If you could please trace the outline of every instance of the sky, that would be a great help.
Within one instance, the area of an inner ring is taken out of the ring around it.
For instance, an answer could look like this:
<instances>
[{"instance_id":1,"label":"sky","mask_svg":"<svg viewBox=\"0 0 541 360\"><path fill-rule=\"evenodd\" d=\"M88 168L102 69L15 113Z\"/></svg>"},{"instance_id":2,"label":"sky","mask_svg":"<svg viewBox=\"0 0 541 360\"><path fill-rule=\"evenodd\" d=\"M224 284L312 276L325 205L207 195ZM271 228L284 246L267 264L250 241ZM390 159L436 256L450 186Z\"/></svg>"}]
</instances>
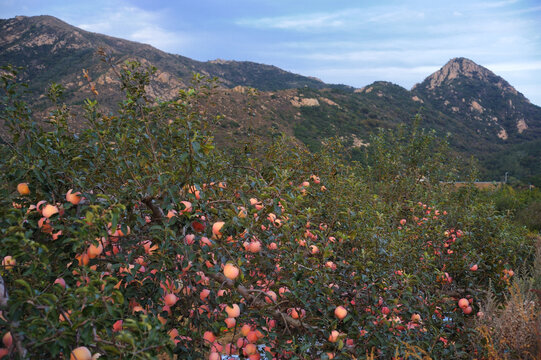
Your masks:
<instances>
[{"instance_id":1,"label":"sky","mask_svg":"<svg viewBox=\"0 0 541 360\"><path fill-rule=\"evenodd\" d=\"M541 0L355 0L180 0L174 1L150 0L0 0L0 18L8 18L20 15L51 15L86 30L150 44L162 50L202 61L217 59L251 61L278 66L283 69L304 75L317 77L328 83L338 83L361 87L378 80L390 81L408 89L441 67L451 58L466 57L500 75L532 102L541 106Z\"/></svg>"}]
</instances>

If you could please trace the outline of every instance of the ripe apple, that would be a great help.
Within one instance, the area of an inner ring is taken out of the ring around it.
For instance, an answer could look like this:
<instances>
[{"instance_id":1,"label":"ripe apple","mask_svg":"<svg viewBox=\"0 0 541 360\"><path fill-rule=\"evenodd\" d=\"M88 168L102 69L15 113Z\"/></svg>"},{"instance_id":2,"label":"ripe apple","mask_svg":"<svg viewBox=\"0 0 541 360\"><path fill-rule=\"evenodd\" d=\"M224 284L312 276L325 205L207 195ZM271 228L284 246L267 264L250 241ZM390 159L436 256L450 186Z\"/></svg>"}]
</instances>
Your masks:
<instances>
[{"instance_id":1,"label":"ripe apple","mask_svg":"<svg viewBox=\"0 0 541 360\"><path fill-rule=\"evenodd\" d=\"M178 298L175 294L169 293L171 294L167 294L164 298L165 305L169 306L170 307L175 305L178 300Z\"/></svg>"},{"instance_id":2,"label":"ripe apple","mask_svg":"<svg viewBox=\"0 0 541 360\"><path fill-rule=\"evenodd\" d=\"M236 324L236 319L232 317L229 317L224 320L224 321L226 324L227 328L233 328Z\"/></svg>"},{"instance_id":3,"label":"ripe apple","mask_svg":"<svg viewBox=\"0 0 541 360\"><path fill-rule=\"evenodd\" d=\"M340 320L344 319L347 316L348 312L343 306L339 306L335 309L334 313L336 317Z\"/></svg>"},{"instance_id":4,"label":"ripe apple","mask_svg":"<svg viewBox=\"0 0 541 360\"><path fill-rule=\"evenodd\" d=\"M203 339L210 344L211 343L212 343L216 340L216 336L211 332L210 331L206 331L203 336Z\"/></svg>"},{"instance_id":5,"label":"ripe apple","mask_svg":"<svg viewBox=\"0 0 541 360\"><path fill-rule=\"evenodd\" d=\"M64 279L62 278L57 278L54 282L54 284L58 284L63 288L65 289L66 287L66 283Z\"/></svg>"},{"instance_id":6,"label":"ripe apple","mask_svg":"<svg viewBox=\"0 0 541 360\"><path fill-rule=\"evenodd\" d=\"M19 183L17 186L17 191L18 191L20 195L28 195L30 194L30 190L28 184L29 183Z\"/></svg>"},{"instance_id":7,"label":"ripe apple","mask_svg":"<svg viewBox=\"0 0 541 360\"><path fill-rule=\"evenodd\" d=\"M5 346L5 347L9 349L11 347L13 340L11 333L11 332L7 331L9 332L5 333L2 339L2 341Z\"/></svg>"},{"instance_id":8,"label":"ripe apple","mask_svg":"<svg viewBox=\"0 0 541 360\"><path fill-rule=\"evenodd\" d=\"M222 237L222 233L220 231L225 224L226 223L221 221L213 224L212 229L213 237L219 239Z\"/></svg>"},{"instance_id":9,"label":"ripe apple","mask_svg":"<svg viewBox=\"0 0 541 360\"><path fill-rule=\"evenodd\" d=\"M225 310L228 315L228 317L233 318L240 316L240 307L237 305L239 304L234 304L231 306L226 306Z\"/></svg>"},{"instance_id":10,"label":"ripe apple","mask_svg":"<svg viewBox=\"0 0 541 360\"><path fill-rule=\"evenodd\" d=\"M58 213L59 212L58 207L53 205L47 204L43 210L42 213L44 217L49 218L53 215Z\"/></svg>"},{"instance_id":11,"label":"ripe apple","mask_svg":"<svg viewBox=\"0 0 541 360\"><path fill-rule=\"evenodd\" d=\"M72 193L73 189L69 189L66 195L66 200L72 204L75 205L79 204L79 203L81 200L81 193L79 192Z\"/></svg>"},{"instance_id":12,"label":"ripe apple","mask_svg":"<svg viewBox=\"0 0 541 360\"><path fill-rule=\"evenodd\" d=\"M5 256L2 261L2 265L4 268L4 269L8 270L12 269L15 264L16 266L16 261L13 257L8 255L9 256Z\"/></svg>"},{"instance_id":13,"label":"ripe apple","mask_svg":"<svg viewBox=\"0 0 541 360\"><path fill-rule=\"evenodd\" d=\"M92 355L88 348L83 346L75 349L71 352L70 356L70 360L90 360L92 359Z\"/></svg>"},{"instance_id":14,"label":"ripe apple","mask_svg":"<svg viewBox=\"0 0 541 360\"><path fill-rule=\"evenodd\" d=\"M252 355L257 353L257 348L255 344L247 344L244 349L245 354L248 355Z\"/></svg>"},{"instance_id":15,"label":"ripe apple","mask_svg":"<svg viewBox=\"0 0 541 360\"><path fill-rule=\"evenodd\" d=\"M338 331L334 330L333 330L330 335L328 340L333 343L337 341L339 336L340 335Z\"/></svg>"},{"instance_id":16,"label":"ripe apple","mask_svg":"<svg viewBox=\"0 0 541 360\"><path fill-rule=\"evenodd\" d=\"M223 272L224 274L228 279L233 280L237 278L240 272L240 269L234 265L230 263L227 263L224 267Z\"/></svg>"},{"instance_id":17,"label":"ripe apple","mask_svg":"<svg viewBox=\"0 0 541 360\"><path fill-rule=\"evenodd\" d=\"M98 241L98 245L96 246L92 244L91 244L87 250L87 254L89 258L89 259L93 259L99 256L103 251L103 246L99 240Z\"/></svg>"}]
</instances>

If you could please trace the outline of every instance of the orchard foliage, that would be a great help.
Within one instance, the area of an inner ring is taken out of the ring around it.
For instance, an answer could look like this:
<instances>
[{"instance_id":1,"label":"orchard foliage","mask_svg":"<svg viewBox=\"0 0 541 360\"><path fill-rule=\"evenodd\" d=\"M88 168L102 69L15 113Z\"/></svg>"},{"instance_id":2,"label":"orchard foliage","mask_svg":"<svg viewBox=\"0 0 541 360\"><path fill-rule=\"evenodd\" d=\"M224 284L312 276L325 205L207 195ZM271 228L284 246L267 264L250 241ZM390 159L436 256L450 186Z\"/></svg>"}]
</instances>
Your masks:
<instances>
[{"instance_id":1,"label":"orchard foliage","mask_svg":"<svg viewBox=\"0 0 541 360\"><path fill-rule=\"evenodd\" d=\"M95 100L89 99L83 104L88 127L77 134L70 127L71 109L60 102L62 87L52 84L48 96L57 105L43 123L35 123L30 108L19 100L20 89L11 68L3 72L1 116L6 130L1 147L0 196L1 275L6 291L1 293L0 335L10 332L13 341L1 349L14 358L69 358L72 350L82 346L105 359L146 359L167 356L183 359L218 359L220 355L237 354L251 359L388 358L421 349L435 358L470 358L475 352L482 359L482 348L470 340L482 293L490 288L503 298L517 265L531 262L530 246L522 229L515 227L469 187L455 191L438 181L452 179L458 171L446 152L445 143L417 126L394 133L384 131L372 138L366 165L345 162L340 142L330 142L317 154L308 153L283 136L270 143L252 143L244 149L222 153L214 149L211 133L216 119L206 117L199 101L213 86L198 76L192 88L181 91L171 102L150 98L145 90L152 70L129 62L116 70L126 96L115 114L104 114ZM467 298L469 305L460 309L458 299Z\"/></svg>"}]
</instances>

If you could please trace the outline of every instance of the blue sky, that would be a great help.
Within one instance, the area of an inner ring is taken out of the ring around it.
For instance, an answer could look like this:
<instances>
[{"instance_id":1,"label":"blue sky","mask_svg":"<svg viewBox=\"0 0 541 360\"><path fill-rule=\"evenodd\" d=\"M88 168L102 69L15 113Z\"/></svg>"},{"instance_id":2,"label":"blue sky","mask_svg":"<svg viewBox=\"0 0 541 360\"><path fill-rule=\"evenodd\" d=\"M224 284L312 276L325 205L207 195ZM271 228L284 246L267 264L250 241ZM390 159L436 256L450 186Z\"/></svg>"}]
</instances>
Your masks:
<instances>
[{"instance_id":1,"label":"blue sky","mask_svg":"<svg viewBox=\"0 0 541 360\"><path fill-rule=\"evenodd\" d=\"M0 18L7 18L19 15L53 15L69 23L87 30L151 44L160 49L204 61L219 58L231 60L246 60L275 65L283 69L310 76L315 76L329 83L340 83L361 87L377 80L391 81L409 89L454 57L466 57L488 68L507 80L535 104L541 105L541 0L455 0L451 1L423 0L406 1L390 0L371 1L321 0L202 0L192 1L96 0L92 1L64 0L0 0Z\"/></svg>"}]
</instances>

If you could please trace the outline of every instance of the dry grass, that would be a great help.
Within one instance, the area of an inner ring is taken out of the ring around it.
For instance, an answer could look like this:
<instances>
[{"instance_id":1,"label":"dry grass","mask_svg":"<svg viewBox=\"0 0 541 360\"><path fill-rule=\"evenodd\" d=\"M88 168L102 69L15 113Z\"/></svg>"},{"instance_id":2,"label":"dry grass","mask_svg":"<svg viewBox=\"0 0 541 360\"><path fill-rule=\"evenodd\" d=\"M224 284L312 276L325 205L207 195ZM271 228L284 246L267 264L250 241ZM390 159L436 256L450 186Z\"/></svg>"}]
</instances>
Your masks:
<instances>
[{"instance_id":1,"label":"dry grass","mask_svg":"<svg viewBox=\"0 0 541 360\"><path fill-rule=\"evenodd\" d=\"M485 349L488 360L526 359L541 360L541 317L540 302L541 290L539 286L541 282L541 238L537 245L535 265L531 273L522 275L515 280L509 290L509 294L502 304L497 303L494 297L489 294L484 302L481 311L485 314L476 320L476 327L479 333L479 339Z\"/></svg>"},{"instance_id":2,"label":"dry grass","mask_svg":"<svg viewBox=\"0 0 541 360\"><path fill-rule=\"evenodd\" d=\"M405 349L403 358L405 359L426 360L432 360L432 359L428 353L420 347L408 344L404 342L402 344L404 345ZM396 353L395 358L399 359L398 354L397 355Z\"/></svg>"}]
</instances>

